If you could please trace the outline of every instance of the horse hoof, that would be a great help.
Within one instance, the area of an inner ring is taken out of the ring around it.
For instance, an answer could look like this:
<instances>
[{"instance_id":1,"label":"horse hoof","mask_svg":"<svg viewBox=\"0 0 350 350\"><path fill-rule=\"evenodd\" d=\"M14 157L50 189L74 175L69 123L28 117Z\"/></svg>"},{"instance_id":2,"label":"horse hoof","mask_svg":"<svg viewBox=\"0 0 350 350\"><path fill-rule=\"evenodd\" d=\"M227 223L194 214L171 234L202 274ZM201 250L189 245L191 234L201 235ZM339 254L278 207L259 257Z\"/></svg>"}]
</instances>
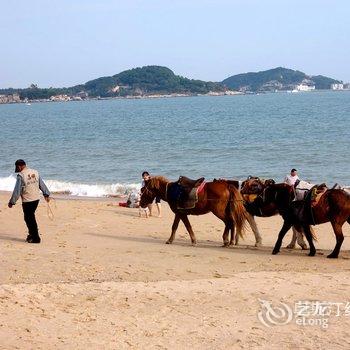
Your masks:
<instances>
[{"instance_id":1,"label":"horse hoof","mask_svg":"<svg viewBox=\"0 0 350 350\"><path fill-rule=\"evenodd\" d=\"M273 250L272 253L272 255L276 255L280 252L277 250Z\"/></svg>"},{"instance_id":2,"label":"horse hoof","mask_svg":"<svg viewBox=\"0 0 350 350\"><path fill-rule=\"evenodd\" d=\"M329 254L327 257L327 258L334 259L338 258L338 255L333 254Z\"/></svg>"},{"instance_id":3,"label":"horse hoof","mask_svg":"<svg viewBox=\"0 0 350 350\"><path fill-rule=\"evenodd\" d=\"M171 240L167 240L166 243L167 244L172 244L172 241Z\"/></svg>"},{"instance_id":4,"label":"horse hoof","mask_svg":"<svg viewBox=\"0 0 350 350\"><path fill-rule=\"evenodd\" d=\"M229 247L230 244L228 242L224 242L222 246L222 247L226 247L224 248Z\"/></svg>"},{"instance_id":5,"label":"horse hoof","mask_svg":"<svg viewBox=\"0 0 350 350\"><path fill-rule=\"evenodd\" d=\"M290 244L285 247L288 249L294 249L295 247L295 245L291 244Z\"/></svg>"},{"instance_id":6,"label":"horse hoof","mask_svg":"<svg viewBox=\"0 0 350 350\"><path fill-rule=\"evenodd\" d=\"M307 245L300 245L301 249L303 250L307 250L308 249Z\"/></svg>"},{"instance_id":7,"label":"horse hoof","mask_svg":"<svg viewBox=\"0 0 350 350\"><path fill-rule=\"evenodd\" d=\"M192 246L196 246L197 244L197 242L192 242L191 244Z\"/></svg>"},{"instance_id":8,"label":"horse hoof","mask_svg":"<svg viewBox=\"0 0 350 350\"><path fill-rule=\"evenodd\" d=\"M255 247L261 247L262 246L262 242L260 241L261 242L256 242L255 245Z\"/></svg>"},{"instance_id":9,"label":"horse hoof","mask_svg":"<svg viewBox=\"0 0 350 350\"><path fill-rule=\"evenodd\" d=\"M307 255L311 257L315 256L316 252L311 252Z\"/></svg>"}]
</instances>

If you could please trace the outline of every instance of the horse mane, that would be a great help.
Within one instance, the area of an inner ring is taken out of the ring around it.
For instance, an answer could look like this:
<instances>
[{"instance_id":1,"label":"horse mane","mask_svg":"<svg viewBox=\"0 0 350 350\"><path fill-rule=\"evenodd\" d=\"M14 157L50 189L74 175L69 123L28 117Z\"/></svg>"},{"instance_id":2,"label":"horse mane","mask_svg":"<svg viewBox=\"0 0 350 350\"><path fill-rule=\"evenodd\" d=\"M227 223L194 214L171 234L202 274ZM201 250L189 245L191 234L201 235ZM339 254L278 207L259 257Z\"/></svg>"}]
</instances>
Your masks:
<instances>
[{"instance_id":1,"label":"horse mane","mask_svg":"<svg viewBox=\"0 0 350 350\"><path fill-rule=\"evenodd\" d=\"M164 182L167 183L170 181L165 177L163 176L152 176L150 180L147 181L147 182L151 188L159 189L160 187L160 183Z\"/></svg>"}]
</instances>

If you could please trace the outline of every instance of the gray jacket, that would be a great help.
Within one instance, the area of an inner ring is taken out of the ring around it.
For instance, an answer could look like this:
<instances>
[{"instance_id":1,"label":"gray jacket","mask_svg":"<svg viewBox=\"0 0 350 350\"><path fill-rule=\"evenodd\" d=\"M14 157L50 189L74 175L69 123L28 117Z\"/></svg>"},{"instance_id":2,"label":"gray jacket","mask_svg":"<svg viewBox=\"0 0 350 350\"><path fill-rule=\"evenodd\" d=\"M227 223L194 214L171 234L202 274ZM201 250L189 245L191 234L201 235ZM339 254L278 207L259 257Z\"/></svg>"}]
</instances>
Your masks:
<instances>
[{"instance_id":1,"label":"gray jacket","mask_svg":"<svg viewBox=\"0 0 350 350\"><path fill-rule=\"evenodd\" d=\"M18 173L14 190L13 191L11 198L9 202L10 204L15 205L17 201L21 195L23 190L24 184L22 176L21 177ZM39 177L39 188L42 192L45 198L50 196L50 192L44 182L40 176Z\"/></svg>"}]
</instances>

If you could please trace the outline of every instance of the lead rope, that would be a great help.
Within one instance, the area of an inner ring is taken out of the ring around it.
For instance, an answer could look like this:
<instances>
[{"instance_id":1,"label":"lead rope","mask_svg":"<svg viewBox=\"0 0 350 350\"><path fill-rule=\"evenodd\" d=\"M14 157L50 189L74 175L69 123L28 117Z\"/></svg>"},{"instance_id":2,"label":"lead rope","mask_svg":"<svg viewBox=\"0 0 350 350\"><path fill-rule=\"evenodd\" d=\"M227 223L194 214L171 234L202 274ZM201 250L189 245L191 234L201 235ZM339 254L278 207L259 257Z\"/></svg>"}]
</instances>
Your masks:
<instances>
[{"instance_id":1,"label":"lead rope","mask_svg":"<svg viewBox=\"0 0 350 350\"><path fill-rule=\"evenodd\" d=\"M57 206L55 200L52 198L50 198L50 202L46 202L47 206L47 215L50 221L53 221L55 216L51 206L50 203L52 201L53 201L55 209L57 208Z\"/></svg>"}]
</instances>

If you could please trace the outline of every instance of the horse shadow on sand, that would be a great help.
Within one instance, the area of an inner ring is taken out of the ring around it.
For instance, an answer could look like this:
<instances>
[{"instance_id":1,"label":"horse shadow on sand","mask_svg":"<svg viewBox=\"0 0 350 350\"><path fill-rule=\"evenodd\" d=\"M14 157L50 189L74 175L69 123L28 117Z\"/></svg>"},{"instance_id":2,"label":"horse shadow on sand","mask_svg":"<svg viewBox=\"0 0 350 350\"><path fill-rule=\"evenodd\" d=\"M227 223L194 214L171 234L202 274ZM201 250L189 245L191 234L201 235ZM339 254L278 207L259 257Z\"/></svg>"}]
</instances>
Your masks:
<instances>
[{"instance_id":1,"label":"horse shadow on sand","mask_svg":"<svg viewBox=\"0 0 350 350\"><path fill-rule=\"evenodd\" d=\"M235 252L253 255L272 256L272 246L266 246L256 247L253 245L242 244L233 246L225 247L220 246L217 241L203 241L199 240L197 246L191 246L188 239L180 238L178 239L170 245L166 245L164 239L150 236L135 236L123 235L101 234L90 232L85 233L91 236L112 239L122 241L135 242L162 245L171 247L172 246L177 246L194 249L205 249L219 251L223 252L230 251L234 254ZM307 250L283 248L283 255L288 256L305 257L312 261L312 257L307 257ZM316 256L321 258L329 253L330 250L318 249ZM345 259L350 259L349 252L344 250L342 258Z\"/></svg>"}]
</instances>

